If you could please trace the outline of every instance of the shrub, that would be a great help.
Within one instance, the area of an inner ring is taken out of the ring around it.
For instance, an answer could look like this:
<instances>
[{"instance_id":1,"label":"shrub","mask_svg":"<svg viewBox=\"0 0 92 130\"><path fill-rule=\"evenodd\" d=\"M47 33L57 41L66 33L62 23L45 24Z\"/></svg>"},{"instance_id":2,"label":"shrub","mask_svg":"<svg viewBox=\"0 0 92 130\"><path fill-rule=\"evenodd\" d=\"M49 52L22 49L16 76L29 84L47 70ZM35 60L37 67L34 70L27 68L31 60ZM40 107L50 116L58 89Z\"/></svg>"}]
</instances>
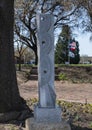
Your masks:
<instances>
[{"instance_id":1,"label":"shrub","mask_svg":"<svg viewBox=\"0 0 92 130\"><path fill-rule=\"evenodd\" d=\"M67 78L66 74L62 73L60 73L58 77L60 81L61 80L67 80Z\"/></svg>"}]
</instances>

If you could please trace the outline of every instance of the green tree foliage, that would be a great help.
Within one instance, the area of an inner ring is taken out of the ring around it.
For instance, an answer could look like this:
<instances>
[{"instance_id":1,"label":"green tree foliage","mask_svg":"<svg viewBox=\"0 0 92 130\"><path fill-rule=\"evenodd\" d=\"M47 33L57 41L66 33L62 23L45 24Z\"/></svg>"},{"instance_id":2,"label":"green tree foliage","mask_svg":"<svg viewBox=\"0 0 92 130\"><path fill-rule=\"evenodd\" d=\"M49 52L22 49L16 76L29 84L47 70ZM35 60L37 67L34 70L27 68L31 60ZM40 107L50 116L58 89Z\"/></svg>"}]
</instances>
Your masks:
<instances>
[{"instance_id":1,"label":"green tree foliage","mask_svg":"<svg viewBox=\"0 0 92 130\"><path fill-rule=\"evenodd\" d=\"M70 56L70 64L78 64L80 60L79 49L79 44L77 40L76 42L74 38L71 42L75 42L76 43L76 47L74 51L71 51L71 53L75 56Z\"/></svg>"},{"instance_id":2,"label":"green tree foliage","mask_svg":"<svg viewBox=\"0 0 92 130\"><path fill-rule=\"evenodd\" d=\"M63 47L64 48L62 43L59 41L58 42L56 45L55 56L55 62L56 64L60 64L65 62L65 52L61 51L62 49L63 51Z\"/></svg>"},{"instance_id":3,"label":"green tree foliage","mask_svg":"<svg viewBox=\"0 0 92 130\"><path fill-rule=\"evenodd\" d=\"M71 39L71 31L69 26L68 25L64 25L62 28L62 30L60 34L56 45L55 54L55 63L59 64L62 63L66 63L64 62L68 61L68 47L69 39Z\"/></svg>"},{"instance_id":4,"label":"green tree foliage","mask_svg":"<svg viewBox=\"0 0 92 130\"><path fill-rule=\"evenodd\" d=\"M72 33L70 27L68 25L64 25L62 28L62 31L59 36L58 41L56 45L55 54L55 63L58 64L62 63L69 62L72 64L76 64L79 63L80 58L79 51L79 43L73 39L72 41ZM73 42L74 42L76 43L76 49L75 50L71 50L70 46L68 45Z\"/></svg>"}]
</instances>

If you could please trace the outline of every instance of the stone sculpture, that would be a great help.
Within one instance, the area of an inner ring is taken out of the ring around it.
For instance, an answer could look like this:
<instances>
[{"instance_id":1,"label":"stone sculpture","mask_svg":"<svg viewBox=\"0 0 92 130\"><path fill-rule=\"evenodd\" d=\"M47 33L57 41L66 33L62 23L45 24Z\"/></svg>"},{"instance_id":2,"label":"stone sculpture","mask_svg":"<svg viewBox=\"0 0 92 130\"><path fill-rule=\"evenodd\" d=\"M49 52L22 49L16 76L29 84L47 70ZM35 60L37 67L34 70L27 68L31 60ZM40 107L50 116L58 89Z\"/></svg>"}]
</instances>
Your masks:
<instances>
[{"instance_id":1,"label":"stone sculpture","mask_svg":"<svg viewBox=\"0 0 92 130\"><path fill-rule=\"evenodd\" d=\"M39 97L39 101L37 105L35 105L34 110L34 118L29 118L26 122L26 130L71 130L69 125L61 120L61 109L60 107L56 105L56 97L54 85L54 37L53 32L54 23L53 16L50 14L40 14L38 15L37 16L37 26L38 46L38 79Z\"/></svg>"},{"instance_id":2,"label":"stone sculpture","mask_svg":"<svg viewBox=\"0 0 92 130\"><path fill-rule=\"evenodd\" d=\"M35 108L35 119L38 121L44 121L49 122L47 121L56 122L61 121L61 110L60 108L56 106L56 97L54 85L54 20L52 15L50 14L41 14L37 15L37 28L38 44L38 79L39 97L39 102L37 106Z\"/></svg>"},{"instance_id":3,"label":"stone sculpture","mask_svg":"<svg viewBox=\"0 0 92 130\"><path fill-rule=\"evenodd\" d=\"M38 79L39 85L38 83L39 91L39 100L40 98L39 105L42 107L55 107L55 102L56 98L54 86L54 44L53 25L54 21L52 15L48 14L47 15L41 14L42 15L38 15L37 21L38 31Z\"/></svg>"}]
</instances>

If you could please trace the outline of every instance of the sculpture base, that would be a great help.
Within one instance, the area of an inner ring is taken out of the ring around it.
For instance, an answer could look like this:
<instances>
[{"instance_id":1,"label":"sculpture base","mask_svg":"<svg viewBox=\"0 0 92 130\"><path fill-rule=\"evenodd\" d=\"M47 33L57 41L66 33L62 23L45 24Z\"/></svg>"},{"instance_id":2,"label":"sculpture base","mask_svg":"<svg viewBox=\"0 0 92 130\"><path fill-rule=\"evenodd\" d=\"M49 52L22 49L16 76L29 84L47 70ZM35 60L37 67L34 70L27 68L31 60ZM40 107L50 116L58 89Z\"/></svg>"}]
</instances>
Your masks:
<instances>
[{"instance_id":1,"label":"sculpture base","mask_svg":"<svg viewBox=\"0 0 92 130\"><path fill-rule=\"evenodd\" d=\"M52 123L56 123L61 122L61 108L58 106L57 106L54 108L50 108L38 107L38 106L37 104L34 108L34 117L35 121L39 123L40 122Z\"/></svg>"},{"instance_id":2,"label":"sculpture base","mask_svg":"<svg viewBox=\"0 0 92 130\"><path fill-rule=\"evenodd\" d=\"M68 125L67 123L62 121L59 123L37 123L34 118L30 118L26 120L26 130L71 130L70 125L69 127L69 123Z\"/></svg>"}]
</instances>

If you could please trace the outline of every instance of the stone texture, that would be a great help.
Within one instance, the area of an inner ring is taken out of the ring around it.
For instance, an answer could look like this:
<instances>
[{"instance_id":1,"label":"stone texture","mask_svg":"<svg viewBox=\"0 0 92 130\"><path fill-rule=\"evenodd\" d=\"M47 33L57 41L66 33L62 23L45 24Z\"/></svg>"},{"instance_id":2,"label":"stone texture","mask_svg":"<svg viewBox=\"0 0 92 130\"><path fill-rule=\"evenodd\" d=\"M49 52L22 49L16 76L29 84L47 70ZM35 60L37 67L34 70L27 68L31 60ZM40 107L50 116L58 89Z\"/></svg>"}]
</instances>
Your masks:
<instances>
[{"instance_id":1,"label":"stone texture","mask_svg":"<svg viewBox=\"0 0 92 130\"><path fill-rule=\"evenodd\" d=\"M34 117L36 122L42 122L55 123L61 122L61 108L58 106L57 106L53 108L41 108L37 106L34 108Z\"/></svg>"},{"instance_id":2,"label":"stone texture","mask_svg":"<svg viewBox=\"0 0 92 130\"><path fill-rule=\"evenodd\" d=\"M42 107L55 107L56 101L56 97L54 85L54 20L52 15L50 14L37 14L37 36L38 40L37 44L38 50L38 79L39 95L39 106Z\"/></svg>"},{"instance_id":3,"label":"stone texture","mask_svg":"<svg viewBox=\"0 0 92 130\"><path fill-rule=\"evenodd\" d=\"M38 78L39 96L39 100L38 105L35 106L34 113L35 121L38 122L61 122L61 108L56 106L56 95L54 85L54 19L53 15L49 14L38 14L37 17L37 31L38 45L37 43L38 51Z\"/></svg>"},{"instance_id":4,"label":"stone texture","mask_svg":"<svg viewBox=\"0 0 92 130\"><path fill-rule=\"evenodd\" d=\"M35 122L34 118L30 118L26 120L26 130L71 130L70 126L66 123L67 122L62 121L59 123L39 123Z\"/></svg>"}]
</instances>

